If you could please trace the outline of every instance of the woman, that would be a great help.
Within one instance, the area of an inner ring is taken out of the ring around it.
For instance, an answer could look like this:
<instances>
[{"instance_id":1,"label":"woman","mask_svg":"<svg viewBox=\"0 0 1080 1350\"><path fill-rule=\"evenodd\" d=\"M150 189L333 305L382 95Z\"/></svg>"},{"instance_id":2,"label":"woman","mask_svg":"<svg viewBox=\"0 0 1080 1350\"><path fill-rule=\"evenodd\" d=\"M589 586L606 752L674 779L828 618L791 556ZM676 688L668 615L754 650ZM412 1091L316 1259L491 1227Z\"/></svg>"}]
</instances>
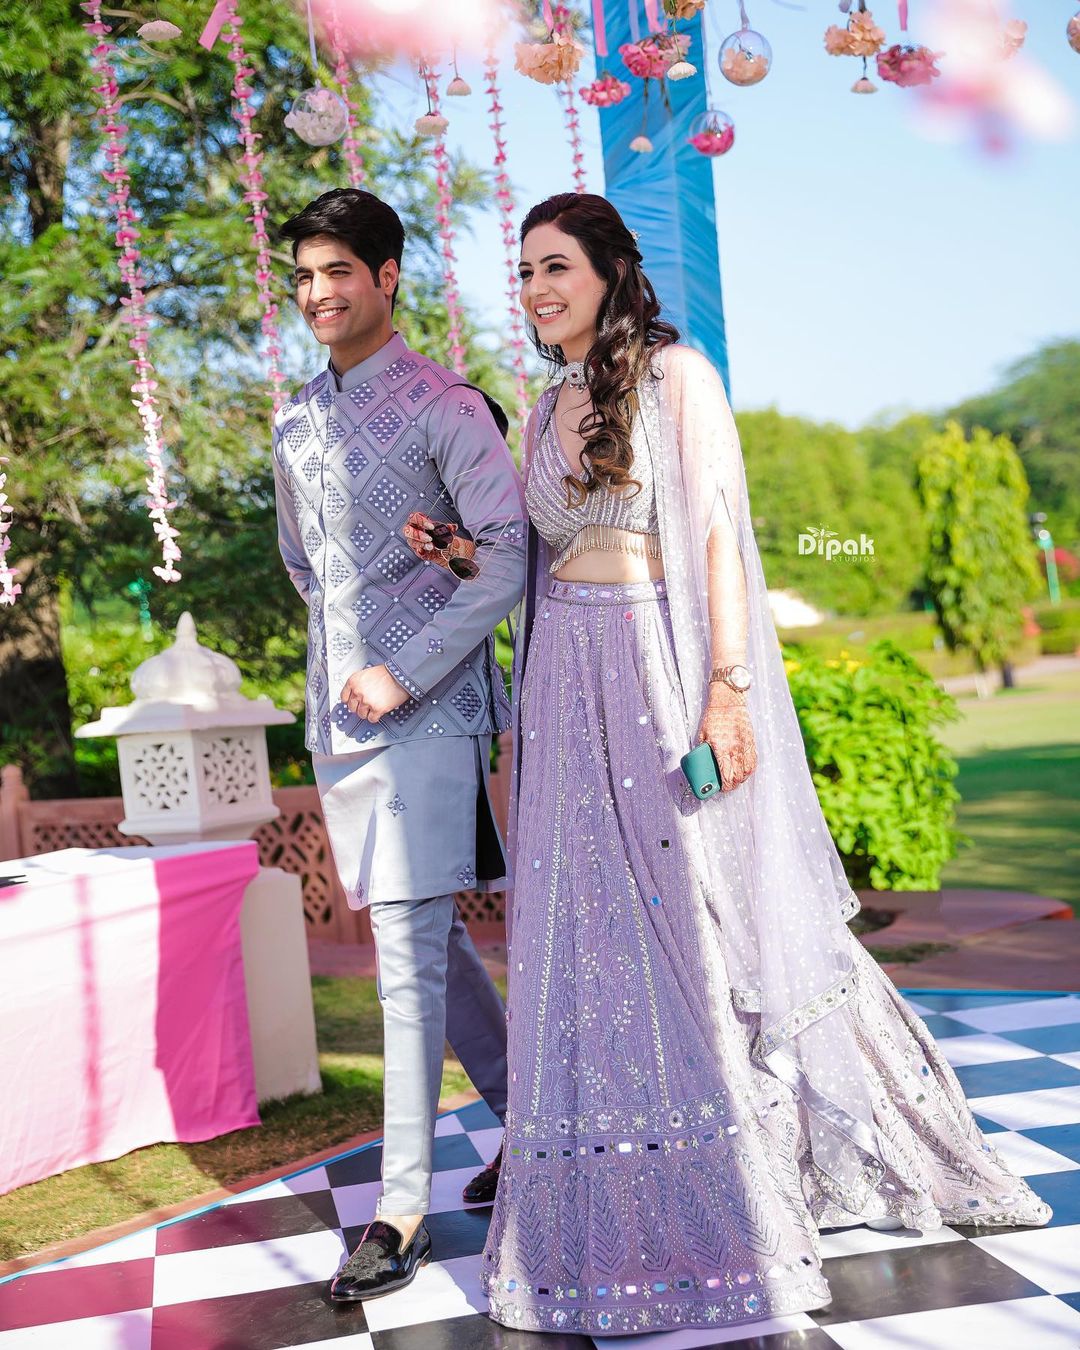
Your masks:
<instances>
[{"instance_id":1,"label":"woman","mask_svg":"<svg viewBox=\"0 0 1080 1350\"><path fill-rule=\"evenodd\" d=\"M510 1326L598 1335L732 1324L824 1306L831 1296L821 1269L819 1228L857 1224L934 1229L945 1223L1046 1224L1052 1212L998 1157L976 1127L957 1080L931 1036L845 925L858 908L815 796L768 606L734 423L717 372L663 321L634 239L611 204L598 196L562 194L535 206L521 226L521 298L539 350L563 376L537 400L522 449L530 523L530 576L515 658L515 770L510 833L515 873L509 952L509 1103L502 1168L481 1276L494 1319ZM703 740L713 748L724 790L699 801L680 769L680 757ZM445 561L470 543L427 532L432 521L416 516L407 535L419 553Z\"/></svg>"}]
</instances>

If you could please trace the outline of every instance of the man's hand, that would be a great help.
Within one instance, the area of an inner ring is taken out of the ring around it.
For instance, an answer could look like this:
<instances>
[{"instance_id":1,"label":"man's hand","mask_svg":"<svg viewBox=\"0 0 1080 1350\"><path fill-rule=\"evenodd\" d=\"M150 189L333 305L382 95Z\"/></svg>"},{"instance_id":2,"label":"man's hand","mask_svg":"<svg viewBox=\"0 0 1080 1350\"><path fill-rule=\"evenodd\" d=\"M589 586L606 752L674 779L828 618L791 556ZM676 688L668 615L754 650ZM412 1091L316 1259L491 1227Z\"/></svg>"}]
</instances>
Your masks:
<instances>
[{"instance_id":1,"label":"man's hand","mask_svg":"<svg viewBox=\"0 0 1080 1350\"><path fill-rule=\"evenodd\" d=\"M757 763L757 757L753 731L745 701L747 695L732 690L721 681L709 685L709 699L698 730L697 743L708 741L716 758L721 775L723 791L729 791L739 786L753 773Z\"/></svg>"},{"instance_id":2,"label":"man's hand","mask_svg":"<svg viewBox=\"0 0 1080 1350\"><path fill-rule=\"evenodd\" d=\"M356 671L347 681L341 692L340 701L352 711L372 722L377 722L389 712L405 703L410 695L392 676L384 664Z\"/></svg>"}]
</instances>

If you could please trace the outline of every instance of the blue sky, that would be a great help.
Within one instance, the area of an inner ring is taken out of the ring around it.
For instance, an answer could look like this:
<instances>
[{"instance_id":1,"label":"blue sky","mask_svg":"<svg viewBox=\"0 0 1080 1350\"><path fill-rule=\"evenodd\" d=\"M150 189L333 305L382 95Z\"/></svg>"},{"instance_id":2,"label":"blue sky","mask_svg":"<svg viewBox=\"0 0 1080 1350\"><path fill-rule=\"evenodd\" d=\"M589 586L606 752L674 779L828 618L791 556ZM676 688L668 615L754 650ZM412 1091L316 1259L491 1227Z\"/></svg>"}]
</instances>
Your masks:
<instances>
[{"instance_id":1,"label":"blue sky","mask_svg":"<svg viewBox=\"0 0 1080 1350\"><path fill-rule=\"evenodd\" d=\"M825 26L839 17L834 4L810 0L804 12L754 0L750 18L772 43L775 63L765 82L751 89L736 89L711 70L712 100L736 119L737 146L714 166L719 243L735 407L770 407L854 426L882 412L941 407L992 386L1004 367L1048 339L1080 335L1080 265L1077 248L1080 195L1078 140L1024 144L1010 159L991 159L970 148L924 140L910 120L908 92L886 86L875 96L850 94L858 62L826 56L820 40ZM512 54L504 67L504 99L512 176L522 210L550 193L570 188L569 155L557 94L511 72ZM458 244L460 283L469 302L497 334L504 326L502 249L493 212L476 212ZM1068 49L1063 30L1077 4L1059 0L1012 0L1004 9L1029 23L1027 48L1080 102L1080 56ZM479 65L466 59L461 69L475 89L471 99L447 100L448 144L482 165L491 162L491 144ZM403 124L420 110L415 78L380 80L386 114ZM589 190L603 191L599 113L583 108ZM709 0L714 32L739 26L736 0ZM932 0L911 0L911 39L918 42L920 14ZM895 29L893 0L878 0L880 15Z\"/></svg>"}]
</instances>

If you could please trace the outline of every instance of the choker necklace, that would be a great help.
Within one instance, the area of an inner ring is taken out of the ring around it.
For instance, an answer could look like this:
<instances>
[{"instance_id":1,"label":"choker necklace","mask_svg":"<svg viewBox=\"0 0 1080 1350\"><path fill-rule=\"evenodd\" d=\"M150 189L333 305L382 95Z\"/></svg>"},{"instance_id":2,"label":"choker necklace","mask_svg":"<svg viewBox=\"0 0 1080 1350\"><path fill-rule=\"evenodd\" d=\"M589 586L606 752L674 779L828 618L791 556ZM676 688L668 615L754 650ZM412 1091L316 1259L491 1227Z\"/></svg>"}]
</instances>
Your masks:
<instances>
[{"instance_id":1,"label":"choker necklace","mask_svg":"<svg viewBox=\"0 0 1080 1350\"><path fill-rule=\"evenodd\" d=\"M565 365L565 376L570 388L577 390L584 390L587 384L584 365L584 361L571 361Z\"/></svg>"}]
</instances>

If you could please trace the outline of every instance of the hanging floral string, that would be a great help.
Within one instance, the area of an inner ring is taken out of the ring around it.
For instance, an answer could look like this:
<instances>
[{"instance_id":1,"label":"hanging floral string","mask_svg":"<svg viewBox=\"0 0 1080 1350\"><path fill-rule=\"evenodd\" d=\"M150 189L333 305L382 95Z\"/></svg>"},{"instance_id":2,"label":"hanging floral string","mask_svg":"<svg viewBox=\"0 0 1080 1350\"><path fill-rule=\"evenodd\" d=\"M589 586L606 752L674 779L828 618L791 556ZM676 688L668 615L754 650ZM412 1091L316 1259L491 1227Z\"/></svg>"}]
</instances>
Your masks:
<instances>
[{"instance_id":1,"label":"hanging floral string","mask_svg":"<svg viewBox=\"0 0 1080 1350\"><path fill-rule=\"evenodd\" d=\"M451 218L452 194L450 164L445 144L445 122L440 111L437 77L433 69L425 62L420 63L420 72L426 86L428 102L428 117L432 126L438 128L433 144L432 155L435 168L438 199L436 214L444 266L445 295L448 317L448 335L451 368L459 375L465 375L465 350L462 338L462 322L460 294L455 270L456 258L453 247L453 227Z\"/></svg>"},{"instance_id":2,"label":"hanging floral string","mask_svg":"<svg viewBox=\"0 0 1080 1350\"><path fill-rule=\"evenodd\" d=\"M507 298L510 316L510 334L511 356L515 380L516 408L520 430L523 434L528 415L527 377L524 359L525 338L519 301L519 281L515 260L516 245L515 206L510 180L506 169L507 150L502 119L503 107L500 101L497 60L493 47L488 47L485 65L486 91L489 96L490 127L494 136L495 198L500 217L507 271Z\"/></svg>"},{"instance_id":3,"label":"hanging floral string","mask_svg":"<svg viewBox=\"0 0 1080 1350\"><path fill-rule=\"evenodd\" d=\"M251 129L255 114L251 101L253 91L247 81L256 73L244 48L241 32L242 19L238 13L237 0L225 0L223 25L228 44L229 57L234 67L233 97L236 104L233 116L240 126L240 139L243 146L241 180L245 187L243 201L251 206L251 214L246 218L252 228L252 247L256 255L255 277L263 313L261 321L271 398L275 413L285 400L283 388L285 381L279 362L282 352L277 322L278 306L273 297L270 242L266 229L266 193L263 189L264 179L261 171L262 153L257 147L262 136Z\"/></svg>"},{"instance_id":4,"label":"hanging floral string","mask_svg":"<svg viewBox=\"0 0 1080 1350\"><path fill-rule=\"evenodd\" d=\"M584 166L584 155L580 129L580 120L574 93L572 72L561 85L561 92L564 102L564 115L572 152L572 174L577 194L585 193L587 187ZM553 34L567 41L573 42L573 31L569 9L564 5L557 5L553 12Z\"/></svg>"},{"instance_id":5,"label":"hanging floral string","mask_svg":"<svg viewBox=\"0 0 1080 1350\"><path fill-rule=\"evenodd\" d=\"M8 500L5 490L7 475L2 466L8 462L7 457L0 456L0 605L13 605L22 591L22 587L15 580L19 570L9 566L6 556L11 545L11 541L7 536L10 528L13 509Z\"/></svg>"},{"instance_id":6,"label":"hanging floral string","mask_svg":"<svg viewBox=\"0 0 1080 1350\"><path fill-rule=\"evenodd\" d=\"M150 319L146 311L145 276L142 270L137 214L131 202L131 180L127 165L127 128L121 121L119 81L111 58L117 47L107 39L112 30L101 18L102 0L88 0L80 6L90 19L82 26L96 41L92 51L92 68L98 82L92 87L99 104L96 114L104 140L105 167L101 173L109 187L108 204L115 208L115 243L119 251L119 270L128 293L120 299L131 335L128 341L136 377L131 389L143 429L145 452L149 473L146 481L150 519L162 550L162 566L155 565L152 572L165 582L177 582L182 574L173 566L182 554L176 542L180 532L168 520L175 503L170 501L163 460L164 448L161 438L161 420L154 392L158 386L155 369L148 353Z\"/></svg>"},{"instance_id":7,"label":"hanging floral string","mask_svg":"<svg viewBox=\"0 0 1080 1350\"><path fill-rule=\"evenodd\" d=\"M335 77L341 97L347 109L347 123L342 149L347 168L350 187L360 188L365 180L365 165L357 132L359 125L358 107L351 95L351 70L342 45L338 9L335 3L332 13L332 34Z\"/></svg>"}]
</instances>

